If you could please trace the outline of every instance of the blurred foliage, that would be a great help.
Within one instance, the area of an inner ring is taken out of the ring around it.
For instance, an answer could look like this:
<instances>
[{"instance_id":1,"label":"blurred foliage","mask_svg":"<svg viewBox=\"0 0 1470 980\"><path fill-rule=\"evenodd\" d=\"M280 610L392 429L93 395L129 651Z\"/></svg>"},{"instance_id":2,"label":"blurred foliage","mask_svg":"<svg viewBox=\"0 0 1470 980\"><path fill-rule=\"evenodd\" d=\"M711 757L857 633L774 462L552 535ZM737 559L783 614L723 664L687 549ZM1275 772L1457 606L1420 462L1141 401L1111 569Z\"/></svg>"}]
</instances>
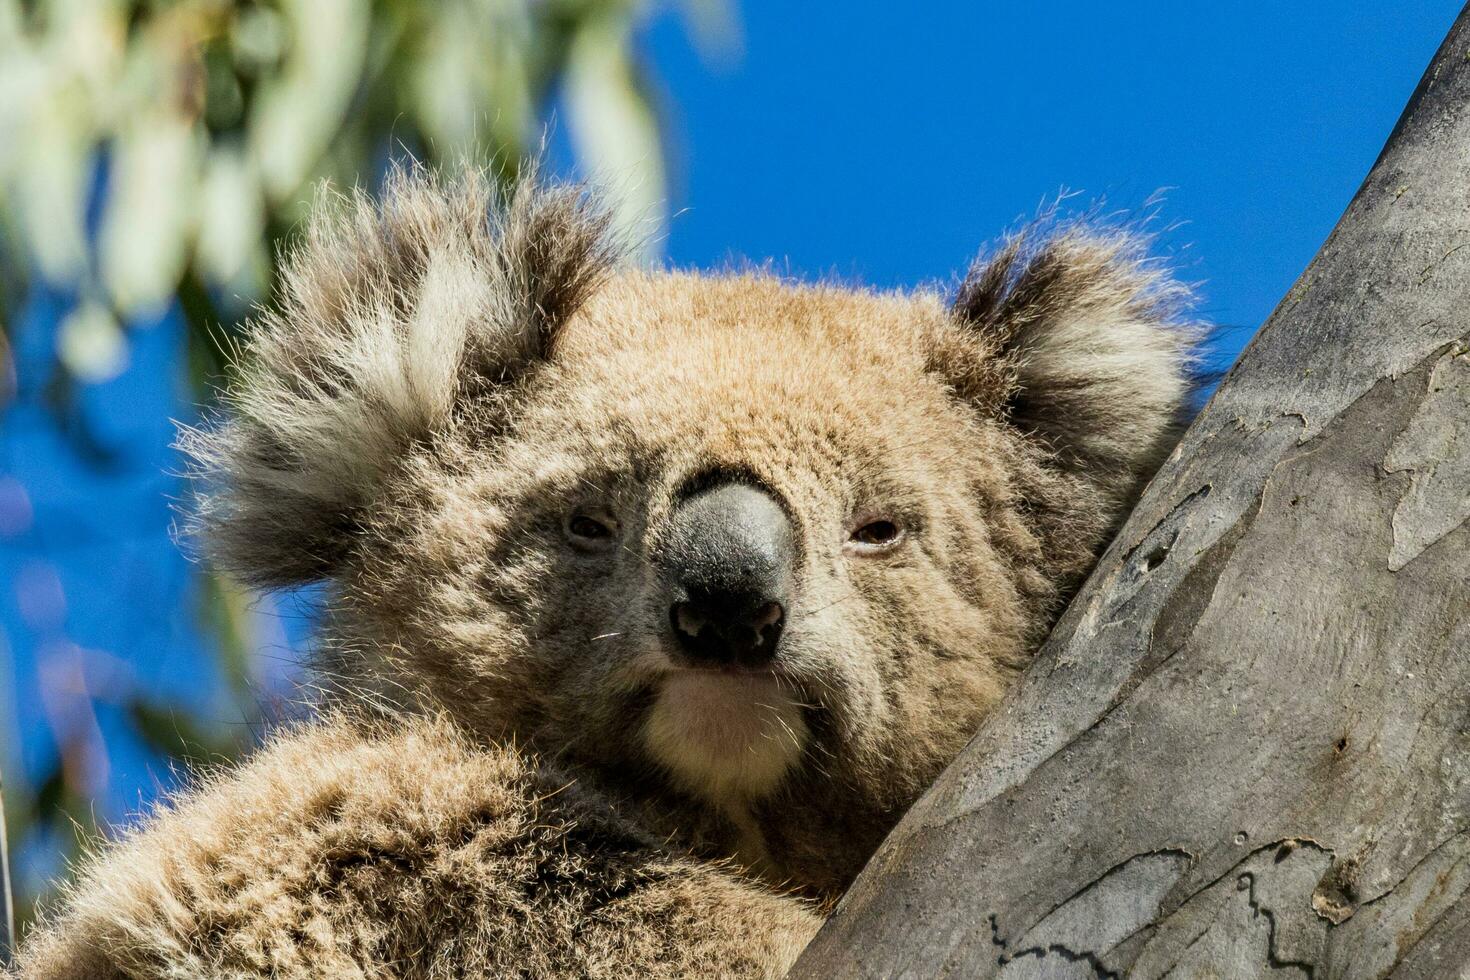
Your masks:
<instances>
[{"instance_id":1,"label":"blurred foliage","mask_svg":"<svg viewBox=\"0 0 1470 980\"><path fill-rule=\"evenodd\" d=\"M348 184L372 173L379 158L397 147L422 160L487 162L509 171L539 136L545 109L558 88L566 103L568 128L583 161L618 185L627 224L658 219L665 190L656 118L630 40L642 7L624 0L284 0L280 2L63 0L40 3L0 0L0 225L20 268L77 289L80 301L63 325L57 356L76 380L106 379L126 365L125 321L169 305L183 286L252 301L268 288L274 241L300 217L314 183L325 178ZM105 186L93 194L98 163L105 168Z\"/></svg>"},{"instance_id":2,"label":"blurred foliage","mask_svg":"<svg viewBox=\"0 0 1470 980\"><path fill-rule=\"evenodd\" d=\"M37 285L75 299L59 325L52 363L20 367L46 376L32 381L80 458L105 467L109 456L75 407L77 389L118 375L129 363L130 332L169 309L180 310L189 327L185 364L201 402L226 375L232 338L249 306L268 297L278 245L300 219L318 181L372 184L393 157L488 166L506 180L542 141L552 106L558 106L581 170L610 184L622 202L619 220L640 240L656 243L664 214L665 183L658 117L635 48L636 29L652 8L630 0L0 0L0 321L0 407L15 395L14 312ZM34 779L31 799L7 799L13 840L36 831L72 843L93 821L83 733L58 729L59 763ZM208 578L199 618L246 718L255 710L249 679L252 646L244 600L230 585ZM136 698L124 707L136 734L166 759L192 762L230 756L236 743L197 718ZM720 0L687 0L683 14L703 46L730 36L732 12Z\"/></svg>"}]
</instances>

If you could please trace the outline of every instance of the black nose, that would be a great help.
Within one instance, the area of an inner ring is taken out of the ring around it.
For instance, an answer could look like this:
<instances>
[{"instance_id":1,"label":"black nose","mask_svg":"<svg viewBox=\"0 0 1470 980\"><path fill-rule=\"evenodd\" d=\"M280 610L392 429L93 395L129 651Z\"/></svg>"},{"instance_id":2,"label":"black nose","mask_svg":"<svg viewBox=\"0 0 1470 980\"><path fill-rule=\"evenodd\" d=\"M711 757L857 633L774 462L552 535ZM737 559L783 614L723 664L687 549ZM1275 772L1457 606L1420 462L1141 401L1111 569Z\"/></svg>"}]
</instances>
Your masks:
<instances>
[{"instance_id":1,"label":"black nose","mask_svg":"<svg viewBox=\"0 0 1470 980\"><path fill-rule=\"evenodd\" d=\"M790 520L770 494L746 484L728 483L705 490L683 501L673 514L664 552L664 569L671 592L670 625L678 647L688 658L705 665L756 667L767 663L775 656L785 620L792 577L793 538Z\"/></svg>"}]
</instances>

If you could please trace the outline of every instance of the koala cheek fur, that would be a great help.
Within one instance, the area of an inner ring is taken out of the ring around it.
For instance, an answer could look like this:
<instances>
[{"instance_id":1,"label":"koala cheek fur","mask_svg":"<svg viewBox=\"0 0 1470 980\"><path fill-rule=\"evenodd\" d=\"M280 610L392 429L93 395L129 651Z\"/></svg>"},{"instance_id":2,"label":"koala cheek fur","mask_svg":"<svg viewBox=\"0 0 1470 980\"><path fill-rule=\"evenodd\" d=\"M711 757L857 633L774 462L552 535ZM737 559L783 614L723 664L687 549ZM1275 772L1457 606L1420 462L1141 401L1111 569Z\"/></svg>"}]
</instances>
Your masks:
<instances>
[{"instance_id":1,"label":"koala cheek fur","mask_svg":"<svg viewBox=\"0 0 1470 980\"><path fill-rule=\"evenodd\" d=\"M261 588L326 581L314 721L284 730L237 771L211 774L96 855L21 952L23 976L781 975L888 830L1004 695L1180 430L1197 332L1182 316L1189 296L1126 230L1063 225L1021 232L971 269L950 303L933 291L877 292L741 270L706 274L624 269L603 208L581 189L524 182L504 192L476 173L445 181L417 171L395 173L378 203L360 195L325 202L285 262L279 303L252 326L226 418L182 438L201 479L197 531L211 560Z\"/></svg>"}]
</instances>

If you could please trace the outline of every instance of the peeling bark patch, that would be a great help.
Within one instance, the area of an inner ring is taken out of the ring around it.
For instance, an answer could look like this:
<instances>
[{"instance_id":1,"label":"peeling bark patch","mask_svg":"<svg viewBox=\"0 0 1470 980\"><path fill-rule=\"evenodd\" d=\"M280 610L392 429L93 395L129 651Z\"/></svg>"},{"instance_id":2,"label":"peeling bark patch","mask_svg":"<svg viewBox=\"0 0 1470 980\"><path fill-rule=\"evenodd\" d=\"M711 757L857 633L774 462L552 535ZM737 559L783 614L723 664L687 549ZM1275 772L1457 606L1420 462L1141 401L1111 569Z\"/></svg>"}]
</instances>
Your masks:
<instances>
[{"instance_id":1,"label":"peeling bark patch","mask_svg":"<svg viewBox=\"0 0 1470 980\"><path fill-rule=\"evenodd\" d=\"M1390 571L1400 571L1433 544L1470 519L1470 353L1463 339L1442 352L1430 375L1427 390L1419 408L1390 448L1381 465L1385 473L1410 473L1410 482L1392 517L1393 541L1388 563Z\"/></svg>"},{"instance_id":2,"label":"peeling bark patch","mask_svg":"<svg viewBox=\"0 0 1470 980\"><path fill-rule=\"evenodd\" d=\"M1423 957L1434 958L1437 953L1433 936L1459 908L1467 907L1465 896L1470 887L1470 832L1461 832L1437 845L1399 881L1381 895L1361 902L1354 920L1336 930L1354 947L1366 951L1353 965L1360 976L1383 976L1399 966L1405 976L1414 976L1415 961ZM1420 969L1420 977L1428 972Z\"/></svg>"},{"instance_id":3,"label":"peeling bark patch","mask_svg":"<svg viewBox=\"0 0 1470 980\"><path fill-rule=\"evenodd\" d=\"M1229 565L1235 549L1251 528L1260 510L1260 498L1253 507L1233 526L1198 557L1170 596L1153 627L1150 645L1150 656L1143 667L1151 671L1178 652L1188 641L1200 620L1215 598L1215 586Z\"/></svg>"},{"instance_id":4,"label":"peeling bark patch","mask_svg":"<svg viewBox=\"0 0 1470 980\"><path fill-rule=\"evenodd\" d=\"M1019 952L1016 957L1005 962L998 976L1007 980L1064 980L1071 977L1090 977L1099 980L1117 980L1119 974L1109 970L1092 953L1075 951L1060 945L1053 945L1045 949L1033 948ZM1081 970L1068 970L1064 973L1058 968L1062 964L1077 965ZM1060 964L1037 962L1046 960L1059 960Z\"/></svg>"},{"instance_id":5,"label":"peeling bark patch","mask_svg":"<svg viewBox=\"0 0 1470 980\"><path fill-rule=\"evenodd\" d=\"M1312 894L1312 907L1316 914L1334 925L1339 925L1351 918L1356 911L1359 897L1357 880L1359 871L1358 862L1351 860L1335 861Z\"/></svg>"},{"instance_id":6,"label":"peeling bark patch","mask_svg":"<svg viewBox=\"0 0 1470 980\"><path fill-rule=\"evenodd\" d=\"M1002 968L997 976L1012 980L1026 980L1030 977L1047 978L1057 978L1060 973L1055 958L1066 964L1074 964L1083 968L1083 972L1068 970L1066 974L1109 980L1116 980L1118 974L1109 970L1094 954L1079 952L1055 945L1045 949L1033 948L1022 950L1014 954L1006 954L1007 940L1000 934L997 916L992 913L989 917L992 945L1001 951L995 963ZM1040 962L1049 958L1054 958L1053 964L1047 965Z\"/></svg>"}]
</instances>

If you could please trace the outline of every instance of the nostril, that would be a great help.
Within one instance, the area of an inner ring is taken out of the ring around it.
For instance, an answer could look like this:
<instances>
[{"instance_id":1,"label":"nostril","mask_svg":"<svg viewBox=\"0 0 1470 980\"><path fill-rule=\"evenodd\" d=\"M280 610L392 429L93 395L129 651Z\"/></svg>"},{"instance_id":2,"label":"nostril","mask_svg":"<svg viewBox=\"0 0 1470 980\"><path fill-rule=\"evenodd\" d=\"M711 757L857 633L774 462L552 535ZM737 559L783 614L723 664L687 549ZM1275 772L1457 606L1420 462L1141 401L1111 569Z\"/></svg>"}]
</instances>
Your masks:
<instances>
[{"instance_id":1,"label":"nostril","mask_svg":"<svg viewBox=\"0 0 1470 980\"><path fill-rule=\"evenodd\" d=\"M744 604L743 609L721 608L688 601L674 603L670 610L670 625L684 654L697 661L718 666L757 667L773 659L780 640L784 621L784 608L780 602L767 602L754 607Z\"/></svg>"},{"instance_id":2,"label":"nostril","mask_svg":"<svg viewBox=\"0 0 1470 980\"><path fill-rule=\"evenodd\" d=\"M749 651L755 656L767 658L773 657L775 648L780 639L784 618L784 608L780 603L772 602L759 608L749 621L749 633L753 640Z\"/></svg>"},{"instance_id":3,"label":"nostril","mask_svg":"<svg viewBox=\"0 0 1470 980\"><path fill-rule=\"evenodd\" d=\"M707 624L707 619L698 613L691 603L681 602L674 605L671 615L675 632L697 638Z\"/></svg>"},{"instance_id":4,"label":"nostril","mask_svg":"<svg viewBox=\"0 0 1470 980\"><path fill-rule=\"evenodd\" d=\"M759 631L773 625L779 625L784 617L784 610L781 604L776 602L771 602L757 610L751 620L752 627Z\"/></svg>"}]
</instances>

